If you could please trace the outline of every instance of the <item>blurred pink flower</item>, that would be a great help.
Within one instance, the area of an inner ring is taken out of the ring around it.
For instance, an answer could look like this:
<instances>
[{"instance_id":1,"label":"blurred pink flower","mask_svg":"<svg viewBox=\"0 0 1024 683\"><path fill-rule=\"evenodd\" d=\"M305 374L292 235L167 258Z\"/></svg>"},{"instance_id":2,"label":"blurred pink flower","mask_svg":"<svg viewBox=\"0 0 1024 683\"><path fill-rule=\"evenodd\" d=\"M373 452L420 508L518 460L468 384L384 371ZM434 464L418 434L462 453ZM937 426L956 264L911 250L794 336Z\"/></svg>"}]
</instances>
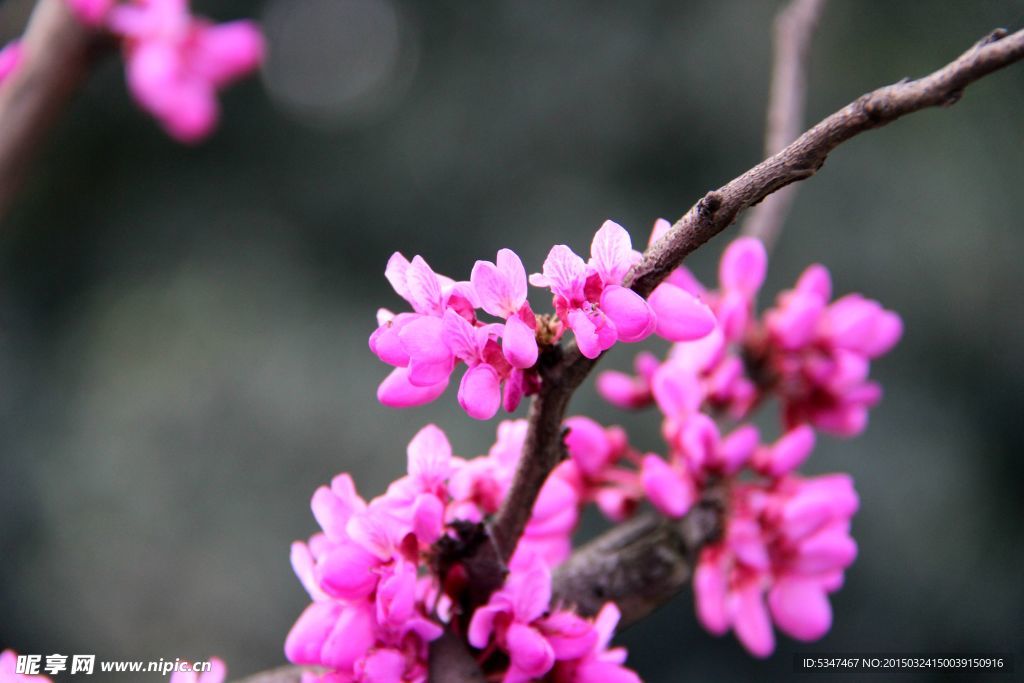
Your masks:
<instances>
[{"instance_id":1,"label":"blurred pink flower","mask_svg":"<svg viewBox=\"0 0 1024 683\"><path fill-rule=\"evenodd\" d=\"M160 121L169 134L183 142L195 142L207 136L216 124L219 114L217 91L257 68L264 58L264 40L256 24L250 21L236 21L217 25L191 16L186 0L136 0L117 5L109 11L108 25L112 32L125 40L128 84L137 101ZM97 11L93 3L80 3L87 5L85 12Z\"/></svg>"}]
</instances>

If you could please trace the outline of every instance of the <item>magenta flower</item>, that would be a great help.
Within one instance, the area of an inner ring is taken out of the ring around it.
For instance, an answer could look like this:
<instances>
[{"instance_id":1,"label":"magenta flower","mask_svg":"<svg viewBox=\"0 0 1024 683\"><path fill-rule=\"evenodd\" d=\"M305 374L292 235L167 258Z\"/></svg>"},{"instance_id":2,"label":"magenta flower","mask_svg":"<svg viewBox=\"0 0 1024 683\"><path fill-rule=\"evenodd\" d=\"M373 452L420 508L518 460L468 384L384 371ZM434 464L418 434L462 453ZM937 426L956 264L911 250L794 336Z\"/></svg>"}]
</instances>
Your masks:
<instances>
[{"instance_id":1,"label":"magenta flower","mask_svg":"<svg viewBox=\"0 0 1024 683\"><path fill-rule=\"evenodd\" d=\"M480 307L492 315L504 318L506 322L501 334L503 354L513 368L528 369L536 363L538 352L536 337L536 319L527 301L527 276L521 261L515 253L508 249L501 249L497 255L496 262L477 261L471 275L471 281L479 300Z\"/></svg>"},{"instance_id":2,"label":"magenta flower","mask_svg":"<svg viewBox=\"0 0 1024 683\"><path fill-rule=\"evenodd\" d=\"M395 407L407 407L431 401L441 394L447 386L456 359L444 339L444 312L450 308L475 322L473 294L467 283L457 283L446 277L436 274L422 257L416 255L411 262L397 252L389 259L385 274L396 293L409 303L414 312L395 315L383 309L378 314L379 326L369 338L370 349L383 361L397 368L378 388L378 398L383 404Z\"/></svg>"},{"instance_id":3,"label":"magenta flower","mask_svg":"<svg viewBox=\"0 0 1024 683\"><path fill-rule=\"evenodd\" d=\"M786 424L790 426L809 423L818 428L842 436L853 436L863 431L867 424L868 412L881 398L881 387L868 380L870 361L888 352L902 336L902 322L898 315L881 307L880 303L852 293L829 304L832 283L825 267L814 265L804 272L793 289L779 295L776 306L765 313L766 340L755 346L752 355L759 360L780 391Z\"/></svg>"},{"instance_id":4,"label":"magenta flower","mask_svg":"<svg viewBox=\"0 0 1024 683\"><path fill-rule=\"evenodd\" d=\"M0 49L0 84L17 68L21 61L23 53L22 45L20 40L15 40Z\"/></svg>"},{"instance_id":5,"label":"magenta flower","mask_svg":"<svg viewBox=\"0 0 1024 683\"><path fill-rule=\"evenodd\" d=\"M239 21L216 25L189 15L187 0L135 0L129 3L116 5L109 12L109 29L125 40L128 84L138 103L159 120L170 135L183 142L195 142L211 133L219 115L216 91L256 69L263 59L264 43L261 33L253 22ZM101 3L80 2L80 11L91 17L103 10Z\"/></svg>"},{"instance_id":6,"label":"magenta flower","mask_svg":"<svg viewBox=\"0 0 1024 683\"><path fill-rule=\"evenodd\" d=\"M589 650L577 659L557 662L554 671L554 680L558 683L640 683L641 679L635 672L623 666L628 655L624 647L608 648L621 615L616 605L609 601L599 612L594 620L593 629L596 636Z\"/></svg>"},{"instance_id":7,"label":"magenta flower","mask_svg":"<svg viewBox=\"0 0 1024 683\"><path fill-rule=\"evenodd\" d=\"M849 535L850 519L859 505L849 476L831 475L807 479L789 477L768 488L758 485L735 485L724 540L702 550L693 580L698 618L710 632L721 635L731 627L746 649L757 657L767 657L774 649L772 622L793 638L806 641L818 639L830 629L832 615L827 595L841 587L844 569L856 558L856 545Z\"/></svg>"},{"instance_id":8,"label":"magenta flower","mask_svg":"<svg viewBox=\"0 0 1024 683\"><path fill-rule=\"evenodd\" d=\"M629 342L640 341L652 333L657 323L655 313L644 299L621 284L627 272L640 258L639 252L633 250L628 233L620 225L607 220L595 235L591 247L591 258L588 264L564 245L557 245L551 249L543 267L543 273L531 275L529 282L535 286L551 288L556 311L563 324L573 330L581 352L589 358L595 358L618 341Z\"/></svg>"},{"instance_id":9,"label":"magenta flower","mask_svg":"<svg viewBox=\"0 0 1024 683\"><path fill-rule=\"evenodd\" d=\"M501 404L501 384L503 376L507 377L511 370L497 341L501 328L497 325L473 326L463 318L451 311L447 311L443 320L442 333L444 344L458 359L466 363L467 369L460 383L458 398L460 404L467 414L476 419L488 420L496 414Z\"/></svg>"},{"instance_id":10,"label":"magenta flower","mask_svg":"<svg viewBox=\"0 0 1024 683\"><path fill-rule=\"evenodd\" d=\"M169 679L169 683L224 683L227 673L227 669L223 661L215 657L210 660L211 667L209 671L198 673L190 671L188 672L176 672L172 673Z\"/></svg>"},{"instance_id":11,"label":"magenta flower","mask_svg":"<svg viewBox=\"0 0 1024 683\"><path fill-rule=\"evenodd\" d=\"M651 380L660 363L656 356L649 352L641 352L634 358L634 369L636 374L632 376L618 371L604 371L597 377L597 391L607 401L621 408L628 409L637 409L647 407L654 400L651 391Z\"/></svg>"},{"instance_id":12,"label":"magenta flower","mask_svg":"<svg viewBox=\"0 0 1024 683\"><path fill-rule=\"evenodd\" d=\"M601 610L596 622L587 621L569 611L562 610L548 611L551 594L551 575L547 565L535 559L518 568L514 567L503 588L493 594L487 604L477 609L469 625L468 642L475 647L483 650L492 644L509 656L508 668L502 680L506 683L515 683L541 679L551 672L552 680L560 682L595 683L606 680L632 683L640 679L622 666L626 652L621 649L607 649L619 612L612 604Z\"/></svg>"},{"instance_id":13,"label":"magenta flower","mask_svg":"<svg viewBox=\"0 0 1024 683\"><path fill-rule=\"evenodd\" d=\"M53 683L49 677L41 675L29 675L16 673L17 669L17 654L12 650L8 649L0 652L0 683Z\"/></svg>"}]
</instances>

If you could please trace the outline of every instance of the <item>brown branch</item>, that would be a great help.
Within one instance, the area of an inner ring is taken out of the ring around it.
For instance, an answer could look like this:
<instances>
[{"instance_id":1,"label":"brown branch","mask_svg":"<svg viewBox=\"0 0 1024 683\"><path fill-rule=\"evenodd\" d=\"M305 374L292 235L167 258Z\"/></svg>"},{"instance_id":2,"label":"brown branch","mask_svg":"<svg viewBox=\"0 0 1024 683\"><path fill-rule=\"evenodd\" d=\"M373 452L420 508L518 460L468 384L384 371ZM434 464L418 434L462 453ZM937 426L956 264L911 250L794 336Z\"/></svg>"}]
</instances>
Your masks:
<instances>
[{"instance_id":1,"label":"brown branch","mask_svg":"<svg viewBox=\"0 0 1024 683\"><path fill-rule=\"evenodd\" d=\"M23 55L19 65L0 86L0 217L8 209L25 176L26 169L34 153L86 75L98 34L85 26L74 17L65 0L38 0L22 42Z\"/></svg>"},{"instance_id":2,"label":"brown branch","mask_svg":"<svg viewBox=\"0 0 1024 683\"><path fill-rule=\"evenodd\" d=\"M773 66L769 99L765 143L765 156L769 157L778 153L802 133L807 85L807 62L812 37L826 0L792 0L778 14L775 21ZM790 185L767 198L748 213L742 228L743 234L759 238L769 251L774 246L795 197L798 185Z\"/></svg>"},{"instance_id":3,"label":"brown branch","mask_svg":"<svg viewBox=\"0 0 1024 683\"><path fill-rule=\"evenodd\" d=\"M557 569L553 579L554 602L574 606L577 612L585 616L595 615L608 601L615 602L621 611L620 628L641 619L666 602L683 588L689 580L700 548L720 535L724 506L716 489L707 493L702 501L680 520L667 519L653 512L645 513L615 527L579 549Z\"/></svg>"}]
</instances>

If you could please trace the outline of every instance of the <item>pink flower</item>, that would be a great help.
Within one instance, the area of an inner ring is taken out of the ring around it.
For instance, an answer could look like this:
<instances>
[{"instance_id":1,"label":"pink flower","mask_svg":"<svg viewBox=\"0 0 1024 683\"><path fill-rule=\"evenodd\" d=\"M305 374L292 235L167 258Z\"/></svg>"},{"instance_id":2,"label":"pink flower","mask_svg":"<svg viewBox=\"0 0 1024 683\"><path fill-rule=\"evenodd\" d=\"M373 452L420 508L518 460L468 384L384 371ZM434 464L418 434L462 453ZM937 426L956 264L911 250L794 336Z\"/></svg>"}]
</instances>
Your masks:
<instances>
[{"instance_id":1,"label":"pink flower","mask_svg":"<svg viewBox=\"0 0 1024 683\"><path fill-rule=\"evenodd\" d=\"M444 340L444 313L450 309L475 321L472 290L464 283L457 283L446 277L436 274L422 257L416 255L411 262L397 251L389 258L385 274L395 291L410 304L414 312L395 315L383 309L378 313L379 326L369 339L370 348L382 361L397 367L379 388L378 397L386 406L407 407L428 402L441 394L447 386L456 358Z\"/></svg>"},{"instance_id":2,"label":"pink flower","mask_svg":"<svg viewBox=\"0 0 1024 683\"><path fill-rule=\"evenodd\" d=\"M536 327L535 317L527 301L527 278L525 270L518 256L510 250L502 249L497 254L496 263L477 261L471 275L471 281L479 299L480 305L486 312L505 319L506 323L501 334L503 355L513 367L521 369L531 368L537 361L538 351L535 333Z\"/></svg>"},{"instance_id":3,"label":"pink flower","mask_svg":"<svg viewBox=\"0 0 1024 683\"><path fill-rule=\"evenodd\" d=\"M23 53L22 45L20 40L15 40L8 44L0 50L0 84L17 68L21 61Z\"/></svg>"},{"instance_id":4,"label":"pink flower","mask_svg":"<svg viewBox=\"0 0 1024 683\"><path fill-rule=\"evenodd\" d=\"M902 323L898 315L881 307L880 303L852 293L829 304L831 285L828 271L817 264L807 269L800 277L795 288L779 295L776 306L765 313L766 340L752 345L751 354L764 368L779 390L786 424L791 427L807 422L820 429L842 436L853 436L863 431L867 424L868 412L881 398L881 387L868 380L871 360L887 353L898 341L902 334Z\"/></svg>"},{"instance_id":5,"label":"pink flower","mask_svg":"<svg viewBox=\"0 0 1024 683\"><path fill-rule=\"evenodd\" d=\"M511 370L497 342L500 326L490 325L475 327L460 316L451 311L446 311L441 334L445 345L458 358L468 365L459 387L458 398L460 404L467 414L476 419L487 420L496 414L502 402L501 387L503 376L507 377Z\"/></svg>"},{"instance_id":6,"label":"pink flower","mask_svg":"<svg viewBox=\"0 0 1024 683\"><path fill-rule=\"evenodd\" d=\"M609 402L621 408L630 409L638 409L648 406L653 400L650 384L654 374L660 364L656 356L649 352L641 352L634 358L634 369L637 375L633 376L617 371L606 371L599 374L597 380L597 389L599 394Z\"/></svg>"},{"instance_id":7,"label":"pink flower","mask_svg":"<svg viewBox=\"0 0 1024 683\"><path fill-rule=\"evenodd\" d=\"M719 273L720 290L716 307L717 318L727 339L731 341L742 338L753 318L755 299L766 275L767 263L767 255L763 243L758 239L750 237L742 237L733 241L726 249L720 262Z\"/></svg>"},{"instance_id":8,"label":"pink flower","mask_svg":"<svg viewBox=\"0 0 1024 683\"><path fill-rule=\"evenodd\" d=\"M129 3L118 5L109 11L109 28L125 39L128 83L137 101L160 121L169 134L183 142L195 142L209 134L219 117L216 91L254 70L262 62L264 51L263 37L255 24L246 20L216 25L190 16L186 0L135 0ZM103 7L82 1L83 10L89 17L101 11Z\"/></svg>"},{"instance_id":9,"label":"pink flower","mask_svg":"<svg viewBox=\"0 0 1024 683\"><path fill-rule=\"evenodd\" d=\"M172 673L169 679L169 683L222 683L226 680L227 670L223 661L217 658L210 658L210 670L198 674L194 671L184 672L176 672Z\"/></svg>"},{"instance_id":10,"label":"pink flower","mask_svg":"<svg viewBox=\"0 0 1024 683\"><path fill-rule=\"evenodd\" d=\"M562 322L574 332L580 350L587 358L595 358L619 341L628 342L640 341L652 333L657 323L655 313L643 298L621 285L626 273L640 258L640 254L632 249L628 233L619 225L607 220L595 235L591 247L591 258L588 264L564 245L557 245L551 249L543 267L543 273L532 275L529 282L535 286L551 288L556 311Z\"/></svg>"},{"instance_id":11,"label":"pink flower","mask_svg":"<svg viewBox=\"0 0 1024 683\"><path fill-rule=\"evenodd\" d=\"M608 649L621 615L616 605L610 602L602 608L594 619L593 630L596 635L590 648L581 656L574 660L557 662L554 672L554 680L558 683L641 683L638 674L623 666L628 652L622 647Z\"/></svg>"},{"instance_id":12,"label":"pink flower","mask_svg":"<svg viewBox=\"0 0 1024 683\"><path fill-rule=\"evenodd\" d=\"M832 614L827 594L841 588L844 570L856 558L856 545L849 535L850 519L859 505L850 478L839 474L806 479L789 477L767 488L756 484L734 485L724 540L703 549L693 578L698 619L711 632L720 636L731 627L746 649L757 657L767 657L774 649L772 622L791 637L806 641L818 639L830 629Z\"/></svg>"},{"instance_id":13,"label":"pink flower","mask_svg":"<svg viewBox=\"0 0 1024 683\"><path fill-rule=\"evenodd\" d=\"M608 650L608 645L619 617L618 609L611 604L605 606L593 623L565 610L550 610L551 588L550 571L543 562L532 560L512 570L503 588L493 594L488 603L475 612L468 629L468 642L476 648L485 649L491 644L507 654L509 663L503 679L507 683L542 679L550 672L555 682L597 683L601 681L632 683L640 681L634 674L622 666L626 656L625 650L618 648Z\"/></svg>"},{"instance_id":14,"label":"pink flower","mask_svg":"<svg viewBox=\"0 0 1024 683\"><path fill-rule=\"evenodd\" d=\"M12 650L8 649L0 653L0 683L52 683L51 678L41 675L29 675L16 673L17 669L17 654Z\"/></svg>"}]
</instances>

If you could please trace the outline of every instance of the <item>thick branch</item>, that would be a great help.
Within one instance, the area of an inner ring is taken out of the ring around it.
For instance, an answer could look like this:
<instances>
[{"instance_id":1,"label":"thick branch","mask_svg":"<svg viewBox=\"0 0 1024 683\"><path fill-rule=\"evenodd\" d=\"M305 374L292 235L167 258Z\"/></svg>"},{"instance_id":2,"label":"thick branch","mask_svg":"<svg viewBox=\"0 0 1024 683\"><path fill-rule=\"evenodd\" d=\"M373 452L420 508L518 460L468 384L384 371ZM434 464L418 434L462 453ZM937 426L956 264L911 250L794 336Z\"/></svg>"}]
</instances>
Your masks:
<instances>
[{"instance_id":1,"label":"thick branch","mask_svg":"<svg viewBox=\"0 0 1024 683\"><path fill-rule=\"evenodd\" d=\"M792 0L779 13L775 20L773 68L769 99L765 143L765 157L777 154L802 132L807 88L807 64L811 40L826 0ZM759 238L770 251L777 239L796 194L798 185L790 185L767 198L747 214L742 230L743 234Z\"/></svg>"},{"instance_id":2,"label":"thick branch","mask_svg":"<svg viewBox=\"0 0 1024 683\"><path fill-rule=\"evenodd\" d=\"M553 590L556 602L573 605L578 612L586 616L594 615L609 601L615 602L622 613L620 627L638 621L666 602L683 588L689 580L700 548L718 538L721 531L723 508L716 492L707 497L680 520L670 520L654 513L645 513L615 527L578 550L558 568L554 577Z\"/></svg>"},{"instance_id":3,"label":"thick branch","mask_svg":"<svg viewBox=\"0 0 1024 683\"><path fill-rule=\"evenodd\" d=\"M72 14L65 0L39 0L33 12L23 40L23 54L21 62L0 87L0 217L6 212L20 186L31 158L85 76L97 34L80 23Z\"/></svg>"}]
</instances>

